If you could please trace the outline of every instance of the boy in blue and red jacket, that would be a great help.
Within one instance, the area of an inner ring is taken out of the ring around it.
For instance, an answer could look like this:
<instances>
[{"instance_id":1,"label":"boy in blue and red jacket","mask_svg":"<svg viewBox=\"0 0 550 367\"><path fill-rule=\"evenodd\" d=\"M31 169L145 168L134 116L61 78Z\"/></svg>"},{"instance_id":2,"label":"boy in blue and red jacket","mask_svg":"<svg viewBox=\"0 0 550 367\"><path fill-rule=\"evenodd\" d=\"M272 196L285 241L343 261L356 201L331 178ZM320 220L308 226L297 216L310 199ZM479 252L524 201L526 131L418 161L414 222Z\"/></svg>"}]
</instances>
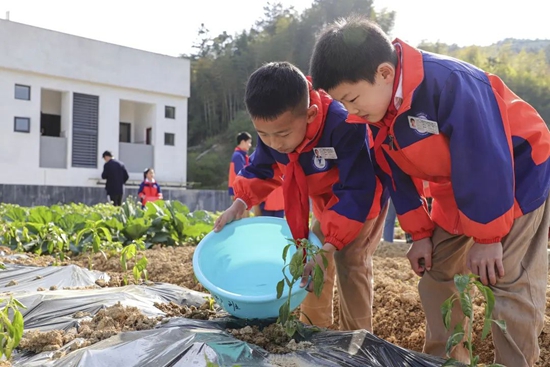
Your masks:
<instances>
[{"instance_id":1,"label":"boy in blue and red jacket","mask_svg":"<svg viewBox=\"0 0 550 367\"><path fill-rule=\"evenodd\" d=\"M233 185L235 179L239 172L249 163L249 159L248 152L252 145L252 136L247 132L242 132L237 135L237 145L232 156L229 169L228 186L228 192L231 197L234 198L234 194Z\"/></svg>"},{"instance_id":2,"label":"boy in blue and red jacket","mask_svg":"<svg viewBox=\"0 0 550 367\"><path fill-rule=\"evenodd\" d=\"M237 218L244 210L260 203L275 189L282 186L287 220L294 239L298 240L308 238L309 197L312 201L314 218L311 229L324 243L323 248L328 254L329 265L325 272L325 284L320 299L310 293L301 306L302 312L308 315L314 325L326 327L333 323L333 290L336 272L340 299L340 328L344 330L366 329L372 331L372 303L373 293L372 254L380 240L387 201L370 158L370 149L366 126L345 123L348 113L341 104L332 100L325 92L312 89L310 82L295 66L285 62L274 62L262 66L251 75L246 86L245 103L259 137L257 148L251 157L250 164L242 170L234 181L235 203L217 219L214 230L218 231L227 223ZM320 256L306 264L301 286L312 292L313 283L306 284L316 262L323 268L323 263ZM303 315L301 321L308 322Z\"/></svg>"},{"instance_id":3,"label":"boy in blue and red jacket","mask_svg":"<svg viewBox=\"0 0 550 367\"><path fill-rule=\"evenodd\" d=\"M441 304L456 291L453 280L455 274L472 272L492 288L496 300L492 318L507 321L507 333L503 332L496 324L492 325L496 362L515 367L533 367L539 356L538 337L543 328L548 271L547 252L547 232L550 220L548 197L550 186L550 132L539 114L510 90L499 78L462 61L416 49L397 38L393 43L378 26L364 19L353 19L334 23L319 36L311 61L311 72L315 87L322 88L345 105L351 115L349 121L369 123L374 134L376 159L382 170L403 229L411 234L414 242L407 255L415 272L420 275L419 290L427 322L424 352L444 357L448 336L440 312ZM421 195L423 180L428 181L433 200L431 216ZM470 357L460 341L452 353L455 359L468 363ZM451 327L460 322L460 305L456 302Z\"/></svg>"},{"instance_id":4,"label":"boy in blue and red jacket","mask_svg":"<svg viewBox=\"0 0 550 367\"><path fill-rule=\"evenodd\" d=\"M163 199L163 197L160 186L158 184L155 180L154 175L154 171L152 168L148 168L143 171L144 181L140 185L138 192L138 196L141 200L143 208L147 202L152 202Z\"/></svg>"}]
</instances>

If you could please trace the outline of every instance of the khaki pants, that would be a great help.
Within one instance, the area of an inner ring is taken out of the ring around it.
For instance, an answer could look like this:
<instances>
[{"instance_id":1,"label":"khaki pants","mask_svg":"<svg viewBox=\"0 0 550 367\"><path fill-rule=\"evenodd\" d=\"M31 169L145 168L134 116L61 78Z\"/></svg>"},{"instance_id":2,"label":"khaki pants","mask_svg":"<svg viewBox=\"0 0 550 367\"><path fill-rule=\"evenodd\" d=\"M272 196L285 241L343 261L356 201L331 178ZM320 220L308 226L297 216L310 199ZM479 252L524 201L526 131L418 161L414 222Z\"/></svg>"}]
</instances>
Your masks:
<instances>
[{"instance_id":1,"label":"khaki pants","mask_svg":"<svg viewBox=\"0 0 550 367\"><path fill-rule=\"evenodd\" d=\"M550 206L548 201L538 209L521 217L516 219L510 232L502 241L503 247L503 261L505 276L497 280L497 284L491 287L495 296L495 305L492 318L506 320L508 333L504 334L494 323L491 330L495 349L495 362L510 367L532 367L539 357L538 337L543 329L548 271L547 249L550 218ZM423 352L444 358L446 342L451 333L445 330L440 309L441 304L456 291L453 281L453 276L458 273L467 274L471 273L466 266L466 259L468 251L473 244L473 240L465 236L453 236L437 226L432 238L434 246L431 270L423 275L419 283L419 291L426 317L426 339ZM460 344L452 351L452 356L457 360L468 363L469 359L467 350ZM451 331L463 316L457 301L452 311Z\"/></svg>"},{"instance_id":2,"label":"khaki pants","mask_svg":"<svg viewBox=\"0 0 550 367\"><path fill-rule=\"evenodd\" d=\"M329 265L326 271L326 280L321 295L318 299L314 293L309 293L301 306L301 312L306 315L301 315L300 321L309 325L308 317L313 324L319 327L327 327L333 324L333 300L334 288L336 277L339 295L340 311L339 309L340 330L352 330L365 329L372 332L373 277L372 256L380 241L388 206L386 205L378 217L366 221L357 238L341 250L335 252L333 256L328 256ZM324 237L320 230L320 222L314 218L312 224L312 230L324 244Z\"/></svg>"}]
</instances>

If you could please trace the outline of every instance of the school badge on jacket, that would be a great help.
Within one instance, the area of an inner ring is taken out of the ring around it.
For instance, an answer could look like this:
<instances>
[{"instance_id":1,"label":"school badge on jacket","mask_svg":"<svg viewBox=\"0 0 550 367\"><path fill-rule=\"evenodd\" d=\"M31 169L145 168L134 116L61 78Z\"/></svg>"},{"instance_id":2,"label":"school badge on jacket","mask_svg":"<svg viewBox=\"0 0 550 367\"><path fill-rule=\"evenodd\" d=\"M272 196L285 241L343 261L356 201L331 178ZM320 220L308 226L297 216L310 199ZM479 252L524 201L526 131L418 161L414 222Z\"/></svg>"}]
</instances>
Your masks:
<instances>
[{"instance_id":1,"label":"school badge on jacket","mask_svg":"<svg viewBox=\"0 0 550 367\"><path fill-rule=\"evenodd\" d=\"M315 168L320 171L325 169L327 167L327 163L325 159L321 157L318 157L314 155L313 158L313 163Z\"/></svg>"},{"instance_id":2,"label":"school badge on jacket","mask_svg":"<svg viewBox=\"0 0 550 367\"><path fill-rule=\"evenodd\" d=\"M330 147L317 147L313 149L313 163L315 168L320 171L324 170L328 167L327 160L330 159L338 159L334 148Z\"/></svg>"},{"instance_id":3,"label":"school badge on jacket","mask_svg":"<svg viewBox=\"0 0 550 367\"><path fill-rule=\"evenodd\" d=\"M419 135L425 135L429 134L438 135L439 133L439 129L438 125L436 121L429 120L427 115L423 113L419 113L416 117L414 116L408 116L409 125L411 129L415 130Z\"/></svg>"}]
</instances>

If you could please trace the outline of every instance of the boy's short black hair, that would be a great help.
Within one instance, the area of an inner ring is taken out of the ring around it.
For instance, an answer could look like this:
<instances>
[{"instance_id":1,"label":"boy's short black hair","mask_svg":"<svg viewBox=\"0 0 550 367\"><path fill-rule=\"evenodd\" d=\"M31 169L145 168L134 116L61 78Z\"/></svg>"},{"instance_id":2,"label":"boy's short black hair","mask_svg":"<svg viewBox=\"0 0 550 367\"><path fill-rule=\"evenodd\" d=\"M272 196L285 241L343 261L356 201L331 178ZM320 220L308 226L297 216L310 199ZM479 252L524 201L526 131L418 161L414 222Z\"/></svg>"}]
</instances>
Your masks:
<instances>
[{"instance_id":1,"label":"boy's short black hair","mask_svg":"<svg viewBox=\"0 0 550 367\"><path fill-rule=\"evenodd\" d=\"M246 132L240 132L237 136L237 145L238 145L243 141L247 141L252 139L252 137L250 133Z\"/></svg>"},{"instance_id":2,"label":"boy's short black hair","mask_svg":"<svg viewBox=\"0 0 550 367\"><path fill-rule=\"evenodd\" d=\"M112 158L113 156L111 152L107 150L103 152L102 156L103 158L107 157L111 157Z\"/></svg>"},{"instance_id":3,"label":"boy's short black hair","mask_svg":"<svg viewBox=\"0 0 550 367\"><path fill-rule=\"evenodd\" d=\"M364 79L373 85L378 66L385 62L392 62L395 66L397 60L394 46L386 33L375 23L363 17L354 16L344 19L339 19L322 31L316 42L310 62L310 74L313 80L313 86L316 90L320 88L327 91L344 82L355 83Z\"/></svg>"},{"instance_id":4,"label":"boy's short black hair","mask_svg":"<svg viewBox=\"0 0 550 367\"><path fill-rule=\"evenodd\" d=\"M306 112L309 101L309 89L307 80L304 74L295 66L288 62L271 62L262 66L253 73L252 73L247 82L245 93L245 101L246 107L251 117L266 120L274 120L282 114L290 110L300 113L301 111Z\"/></svg>"}]
</instances>

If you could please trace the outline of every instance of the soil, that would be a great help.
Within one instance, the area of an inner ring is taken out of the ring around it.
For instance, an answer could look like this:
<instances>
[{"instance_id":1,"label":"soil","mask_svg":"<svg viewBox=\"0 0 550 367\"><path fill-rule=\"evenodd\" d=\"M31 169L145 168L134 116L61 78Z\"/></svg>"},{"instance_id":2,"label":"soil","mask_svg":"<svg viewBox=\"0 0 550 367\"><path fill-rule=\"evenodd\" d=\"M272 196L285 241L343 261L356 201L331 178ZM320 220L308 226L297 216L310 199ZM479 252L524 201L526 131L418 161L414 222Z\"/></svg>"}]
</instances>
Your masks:
<instances>
[{"instance_id":1,"label":"soil","mask_svg":"<svg viewBox=\"0 0 550 367\"><path fill-rule=\"evenodd\" d=\"M217 314L214 310L210 309L210 306L208 302L205 303L200 307L180 305L173 302L160 304L158 303L154 303L154 306L159 309L165 313L167 317L183 317L191 319L209 320L215 318L216 318Z\"/></svg>"},{"instance_id":2,"label":"soil","mask_svg":"<svg viewBox=\"0 0 550 367\"><path fill-rule=\"evenodd\" d=\"M152 329L157 324L159 320L155 318L149 318L144 315L135 307L127 307L118 303L110 307L100 310L93 318L89 318L90 314L83 312L78 312L72 317L80 319L87 317L90 319L81 321L78 328L72 328L68 330L55 330L43 332L34 330L25 332L19 346L19 349L36 353L48 351L56 351L60 349L65 345L71 342L75 341L68 350L72 351L96 343L124 331ZM54 358L59 358L63 356L65 351L54 354Z\"/></svg>"},{"instance_id":3,"label":"soil","mask_svg":"<svg viewBox=\"0 0 550 367\"><path fill-rule=\"evenodd\" d=\"M424 316L417 290L418 277L413 273L405 256L409 245L381 243L373 259L375 271L374 323L374 334L401 347L421 352L425 335ZM194 277L192 266L192 258L194 247L188 246L178 247L157 247L143 252L148 260L148 280L152 282L166 282L199 291L205 291ZM115 317L105 315L106 310L85 328L86 320L78 331L74 330L74 338L85 338L80 347L108 337L120 331L142 328L150 328L159 321L155 319L148 319L137 311L118 307ZM271 325L261 330L253 327L229 331L240 339L249 341L274 353L283 353L293 350L283 330L275 326ZM53 332L41 334L34 332L26 332L23 345L26 349L39 351L66 344L71 332ZM107 272L111 277L109 284L98 284L98 286L120 286L124 275L120 268L119 256L115 254L104 256L99 254L92 257L92 269ZM156 306L169 315L206 319L215 317L214 313L206 306L193 309L171 303ZM547 308L544 329L539 339L541 350L541 357L537 366L550 366L550 289L547 293ZM22 263L26 265L45 266L53 264L55 259L50 256L36 256L29 254L29 259L3 260L7 263ZM490 337L486 341L475 340L477 353L481 356L481 362L487 363L492 361L493 349ZM74 263L88 269L88 255L67 259L61 264ZM338 329L338 297L336 293L335 308L335 321L331 329ZM476 305L475 310L476 320L481 320L482 308ZM129 263L128 282L134 283ZM477 324L475 333L481 335L481 325ZM291 361L280 365L292 366Z\"/></svg>"},{"instance_id":4,"label":"soil","mask_svg":"<svg viewBox=\"0 0 550 367\"><path fill-rule=\"evenodd\" d=\"M227 331L236 338L241 340L261 347L273 354L283 354L299 350L307 349L311 344L307 342L297 342L290 339L280 324L272 324L261 329L257 326L249 326L239 329L228 329Z\"/></svg>"},{"instance_id":5,"label":"soil","mask_svg":"<svg viewBox=\"0 0 550 367\"><path fill-rule=\"evenodd\" d=\"M199 282L195 278L192 267L192 260L194 247L190 246L169 247L155 246L153 248L144 252L140 252L137 257L139 260L144 253L148 260L147 271L147 280L154 282L159 282L170 283L188 288L197 291L205 292L205 290ZM119 255L115 253L109 254L108 252L105 256L98 254L94 255L92 259L92 270L96 270L108 273L111 278L108 283L100 286L124 286L124 273L121 268ZM89 260L88 255L81 255L73 258L69 261L87 269L89 265ZM136 282L131 274L131 270L134 265L134 261L129 259L127 267L130 270L126 271L128 284L134 284Z\"/></svg>"}]
</instances>

